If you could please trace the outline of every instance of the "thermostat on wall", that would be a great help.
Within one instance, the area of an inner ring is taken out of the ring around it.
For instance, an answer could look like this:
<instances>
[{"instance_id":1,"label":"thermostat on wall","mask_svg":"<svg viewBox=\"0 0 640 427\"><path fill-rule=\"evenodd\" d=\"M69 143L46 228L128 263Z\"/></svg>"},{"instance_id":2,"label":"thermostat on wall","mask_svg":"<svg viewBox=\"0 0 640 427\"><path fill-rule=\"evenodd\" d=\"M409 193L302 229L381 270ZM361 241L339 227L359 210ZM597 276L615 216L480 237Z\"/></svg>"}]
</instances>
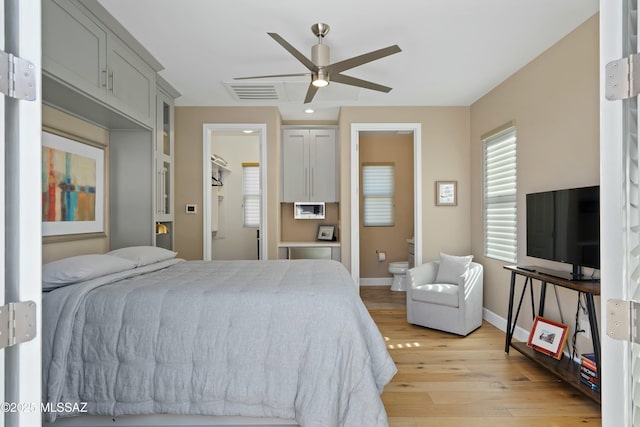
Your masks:
<instances>
[{"instance_id":1,"label":"thermostat on wall","mask_svg":"<svg viewBox=\"0 0 640 427\"><path fill-rule=\"evenodd\" d=\"M197 205L195 204L187 204L186 207L186 213L189 214L193 214L197 213Z\"/></svg>"}]
</instances>

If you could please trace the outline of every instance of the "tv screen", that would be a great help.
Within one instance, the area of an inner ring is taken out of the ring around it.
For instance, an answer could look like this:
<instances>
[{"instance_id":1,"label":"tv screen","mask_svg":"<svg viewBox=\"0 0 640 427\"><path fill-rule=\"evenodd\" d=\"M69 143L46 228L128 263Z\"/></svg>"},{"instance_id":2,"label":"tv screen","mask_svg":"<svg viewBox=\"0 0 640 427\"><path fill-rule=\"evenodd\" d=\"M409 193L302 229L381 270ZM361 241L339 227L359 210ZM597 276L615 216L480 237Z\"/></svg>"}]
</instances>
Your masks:
<instances>
[{"instance_id":1,"label":"tv screen","mask_svg":"<svg viewBox=\"0 0 640 427\"><path fill-rule=\"evenodd\" d=\"M600 269L600 227L599 204L599 186L586 187L526 194L527 230L527 256L545 259L574 265L574 273L582 266L596 269Z\"/></svg>"}]
</instances>

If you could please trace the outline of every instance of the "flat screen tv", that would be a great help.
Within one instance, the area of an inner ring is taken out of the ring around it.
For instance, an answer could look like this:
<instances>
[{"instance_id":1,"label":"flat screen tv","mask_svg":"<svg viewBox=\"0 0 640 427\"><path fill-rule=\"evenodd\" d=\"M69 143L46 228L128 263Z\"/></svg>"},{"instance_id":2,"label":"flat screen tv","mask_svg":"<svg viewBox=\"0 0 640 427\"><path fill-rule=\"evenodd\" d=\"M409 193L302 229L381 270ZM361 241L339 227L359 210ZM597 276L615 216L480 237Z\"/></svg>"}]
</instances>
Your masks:
<instances>
[{"instance_id":1,"label":"flat screen tv","mask_svg":"<svg viewBox=\"0 0 640 427\"><path fill-rule=\"evenodd\" d=\"M566 278L573 280L582 280L590 278L582 275L582 267L587 267L595 269L600 269L600 231L599 186L585 187L526 194L527 256L565 263L573 265L572 273L567 273Z\"/></svg>"}]
</instances>

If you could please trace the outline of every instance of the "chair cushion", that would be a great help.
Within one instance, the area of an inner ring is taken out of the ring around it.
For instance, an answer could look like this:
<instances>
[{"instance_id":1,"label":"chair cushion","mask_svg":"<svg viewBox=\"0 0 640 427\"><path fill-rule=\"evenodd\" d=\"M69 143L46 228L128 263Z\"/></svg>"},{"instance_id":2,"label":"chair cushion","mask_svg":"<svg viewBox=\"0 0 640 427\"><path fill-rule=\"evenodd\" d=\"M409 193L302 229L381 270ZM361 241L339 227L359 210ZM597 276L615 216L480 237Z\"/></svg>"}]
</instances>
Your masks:
<instances>
[{"instance_id":1,"label":"chair cushion","mask_svg":"<svg viewBox=\"0 0 640 427\"><path fill-rule=\"evenodd\" d=\"M419 286L414 288L411 295L413 300L429 303L454 307L458 307L458 285L437 283L435 284L428 284Z\"/></svg>"},{"instance_id":2,"label":"chair cushion","mask_svg":"<svg viewBox=\"0 0 640 427\"><path fill-rule=\"evenodd\" d=\"M440 253L440 261L437 276L435 282L440 283L458 284L459 282L460 276L466 273L473 258L473 255L463 256L454 256L443 253Z\"/></svg>"}]
</instances>

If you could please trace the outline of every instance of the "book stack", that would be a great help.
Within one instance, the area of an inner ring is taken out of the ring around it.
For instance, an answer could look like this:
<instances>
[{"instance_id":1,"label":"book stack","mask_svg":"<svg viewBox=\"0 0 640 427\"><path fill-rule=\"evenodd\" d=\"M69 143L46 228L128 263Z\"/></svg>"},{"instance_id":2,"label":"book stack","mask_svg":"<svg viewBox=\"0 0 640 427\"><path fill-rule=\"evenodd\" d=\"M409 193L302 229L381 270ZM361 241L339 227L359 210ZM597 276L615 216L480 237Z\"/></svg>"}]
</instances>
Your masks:
<instances>
[{"instance_id":1,"label":"book stack","mask_svg":"<svg viewBox=\"0 0 640 427\"><path fill-rule=\"evenodd\" d=\"M596 363L595 362L595 357L594 353L586 353L581 355L580 376L580 381L584 384L589 387L593 390L599 390L599 382Z\"/></svg>"}]
</instances>

